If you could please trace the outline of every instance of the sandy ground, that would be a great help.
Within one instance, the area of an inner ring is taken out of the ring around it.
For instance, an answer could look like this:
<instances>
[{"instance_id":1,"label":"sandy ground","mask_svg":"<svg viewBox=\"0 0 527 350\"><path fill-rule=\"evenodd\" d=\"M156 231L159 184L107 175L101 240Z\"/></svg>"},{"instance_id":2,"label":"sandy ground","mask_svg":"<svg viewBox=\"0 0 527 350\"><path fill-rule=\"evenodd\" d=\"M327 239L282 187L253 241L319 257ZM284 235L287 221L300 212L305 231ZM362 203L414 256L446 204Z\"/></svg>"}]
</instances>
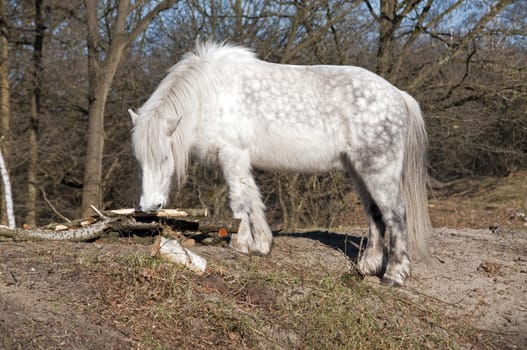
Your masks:
<instances>
[{"instance_id":1,"label":"sandy ground","mask_svg":"<svg viewBox=\"0 0 527 350\"><path fill-rule=\"evenodd\" d=\"M416 297L433 298L439 303L444 305L444 309L447 314L466 317L475 327L501 335L505 344L509 344L510 348L527 349L527 232L521 230L494 233L488 230L454 229L442 228L437 230L431 245L431 250L438 261L431 267L418 263L414 268L414 277L407 286Z\"/></svg>"},{"instance_id":2,"label":"sandy ground","mask_svg":"<svg viewBox=\"0 0 527 350\"><path fill-rule=\"evenodd\" d=\"M71 348L86 349L132 348L134 343L130 334L114 324L119 322L94 311L104 309L99 293L94 282L99 278L96 270L79 270L75 267L92 261L106 264L107 257L141 251L148 251L148 247L134 244L47 243L0 241L0 349L24 348L45 349ZM499 337L505 349L527 349L527 230L502 231L439 228L433 238L430 247L437 261L432 267L416 262L412 278L402 291L418 301L437 304L447 314L482 330L482 337ZM274 250L266 264L268 268L284 269L303 268L321 268L345 272L356 254L352 248L346 248L347 236L333 233L313 232L301 234L283 234L276 237ZM241 259L226 248L196 246L194 250L206 257L221 255L233 260ZM375 278L368 278L363 283L378 283Z\"/></svg>"}]
</instances>

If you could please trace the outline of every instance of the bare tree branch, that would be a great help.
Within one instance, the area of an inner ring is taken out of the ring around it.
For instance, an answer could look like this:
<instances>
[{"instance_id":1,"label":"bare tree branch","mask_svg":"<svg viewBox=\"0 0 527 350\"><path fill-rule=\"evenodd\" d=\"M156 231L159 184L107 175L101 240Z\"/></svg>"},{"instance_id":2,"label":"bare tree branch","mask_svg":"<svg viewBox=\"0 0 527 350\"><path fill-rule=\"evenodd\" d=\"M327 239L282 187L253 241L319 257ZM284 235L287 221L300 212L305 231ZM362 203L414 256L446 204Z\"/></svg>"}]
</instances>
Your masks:
<instances>
[{"instance_id":1,"label":"bare tree branch","mask_svg":"<svg viewBox=\"0 0 527 350\"><path fill-rule=\"evenodd\" d=\"M451 52L447 52L443 54L435 65L431 65L421 70L413 80L409 86L410 89L414 89L418 86L423 83L423 81L457 56L463 52L465 46L479 34L483 27L507 6L511 4L514 0L502 0L488 11L466 35L459 43L456 49Z\"/></svg>"}]
</instances>

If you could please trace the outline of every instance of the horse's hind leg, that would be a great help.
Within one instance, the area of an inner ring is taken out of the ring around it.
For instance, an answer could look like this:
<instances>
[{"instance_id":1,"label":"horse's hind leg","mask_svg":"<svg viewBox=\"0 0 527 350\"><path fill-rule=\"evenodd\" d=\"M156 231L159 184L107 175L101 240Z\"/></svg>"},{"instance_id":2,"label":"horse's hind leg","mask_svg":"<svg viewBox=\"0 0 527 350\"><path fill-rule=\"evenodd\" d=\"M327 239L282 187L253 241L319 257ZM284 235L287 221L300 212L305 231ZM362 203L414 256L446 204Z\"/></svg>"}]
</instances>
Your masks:
<instances>
[{"instance_id":1,"label":"horse's hind leg","mask_svg":"<svg viewBox=\"0 0 527 350\"><path fill-rule=\"evenodd\" d=\"M359 262L359 269L366 275L379 275L384 272L386 267L387 257L384 244L384 239L386 227L382 219L382 215L374 201L369 203L366 208L369 224L369 232L367 245L364 253Z\"/></svg>"},{"instance_id":2,"label":"horse's hind leg","mask_svg":"<svg viewBox=\"0 0 527 350\"><path fill-rule=\"evenodd\" d=\"M222 149L219 153L219 158L226 182L229 188L229 198L234 217L241 219L240 226L237 234L233 234L231 238L231 247L243 253L248 254L252 253L265 255L270 252L272 245L272 233L265 219L264 208L258 188L251 173L250 162L249 156L246 152L234 149Z\"/></svg>"},{"instance_id":3,"label":"horse's hind leg","mask_svg":"<svg viewBox=\"0 0 527 350\"><path fill-rule=\"evenodd\" d=\"M388 180L380 183L375 183L369 186L371 194L377 204L379 210L382 215L382 219L390 234L388 261L382 280L384 284L399 286L403 285L405 280L410 276L410 262L408 252L406 233L406 224L405 209L399 186L399 181Z\"/></svg>"},{"instance_id":4,"label":"horse's hind leg","mask_svg":"<svg viewBox=\"0 0 527 350\"><path fill-rule=\"evenodd\" d=\"M386 284L401 286L410 274L410 263L407 246L405 208L399 186L400 180L400 174L393 162L390 167L387 163L383 170L377 170L370 168L365 171L363 166L361 173L357 172L357 167L352 167L355 183L359 185L359 192L361 196L370 220L370 233L367 248L358 266L365 274L372 275L380 274L386 264L382 282ZM387 265L385 262L383 252L383 233L385 227L390 232L390 240Z\"/></svg>"},{"instance_id":5,"label":"horse's hind leg","mask_svg":"<svg viewBox=\"0 0 527 350\"><path fill-rule=\"evenodd\" d=\"M406 228L405 211L401 198L397 203L393 203L386 206L383 209L386 214L386 218L385 221L390 229L390 243L388 264L382 280L384 284L396 286L402 286L407 278L408 279L410 275L410 261L408 253L407 235Z\"/></svg>"},{"instance_id":6,"label":"horse's hind leg","mask_svg":"<svg viewBox=\"0 0 527 350\"><path fill-rule=\"evenodd\" d=\"M360 259L358 266L362 274L373 276L380 275L386 267L387 257L384 246L384 239L386 227L383 221L381 213L377 205L370 195L363 181L355 172L353 167L348 166L348 170L355 186L356 190L361 198L361 200L368 218L369 230L366 248Z\"/></svg>"}]
</instances>

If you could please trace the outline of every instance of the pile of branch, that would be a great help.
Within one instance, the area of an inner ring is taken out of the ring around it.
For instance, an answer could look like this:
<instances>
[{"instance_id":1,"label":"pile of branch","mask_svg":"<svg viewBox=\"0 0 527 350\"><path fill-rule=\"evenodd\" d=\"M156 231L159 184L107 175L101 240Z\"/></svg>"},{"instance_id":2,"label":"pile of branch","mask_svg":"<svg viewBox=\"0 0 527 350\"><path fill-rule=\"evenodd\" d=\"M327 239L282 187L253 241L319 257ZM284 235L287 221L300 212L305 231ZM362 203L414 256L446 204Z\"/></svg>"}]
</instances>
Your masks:
<instances>
[{"instance_id":1,"label":"pile of branch","mask_svg":"<svg viewBox=\"0 0 527 350\"><path fill-rule=\"evenodd\" d=\"M174 234L185 239L192 238L192 240L210 244L225 242L231 234L237 232L240 221L236 219L228 220L217 220L209 217L207 209L165 209L155 212L139 212L133 209L119 209L102 212L97 210L98 215L90 218L59 224L51 224L45 227L37 229L31 228L12 228L5 226L0 226L0 236L10 238L18 241L35 240L60 240L82 242L95 241L110 232L118 232L123 235L147 235L152 236L170 232L173 239ZM201 273L205 270L206 261L186 248L181 247L179 240L168 239L164 237L159 237L154 244L152 255L183 265L196 272Z\"/></svg>"},{"instance_id":2,"label":"pile of branch","mask_svg":"<svg viewBox=\"0 0 527 350\"><path fill-rule=\"evenodd\" d=\"M238 232L239 220L217 220L209 217L207 209L165 209L155 212L140 212L133 209L119 209L102 212L96 217L59 224L51 224L41 228L11 228L4 226L0 226L0 236L7 237L17 240L48 240L85 241L92 241L102 237L108 232L115 232L133 234L146 234L157 235L167 228L199 241L209 238L224 240L232 233Z\"/></svg>"}]
</instances>

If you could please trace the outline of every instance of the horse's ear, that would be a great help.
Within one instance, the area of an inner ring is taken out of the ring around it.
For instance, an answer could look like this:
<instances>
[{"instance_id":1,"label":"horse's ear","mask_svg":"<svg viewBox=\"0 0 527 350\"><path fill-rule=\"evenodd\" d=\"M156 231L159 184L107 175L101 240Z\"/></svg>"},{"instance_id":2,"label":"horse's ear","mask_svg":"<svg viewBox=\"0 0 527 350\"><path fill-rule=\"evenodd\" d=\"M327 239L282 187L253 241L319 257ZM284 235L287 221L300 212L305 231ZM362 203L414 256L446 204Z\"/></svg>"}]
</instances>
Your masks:
<instances>
[{"instance_id":1,"label":"horse's ear","mask_svg":"<svg viewBox=\"0 0 527 350\"><path fill-rule=\"evenodd\" d=\"M140 116L131 109L128 109L128 112L131 118L133 125L135 125L139 117Z\"/></svg>"},{"instance_id":2,"label":"horse's ear","mask_svg":"<svg viewBox=\"0 0 527 350\"><path fill-rule=\"evenodd\" d=\"M167 127L166 130L168 136L172 136L172 135L177 128L181 120L182 119L168 119L170 120L165 120L166 126Z\"/></svg>"}]
</instances>

